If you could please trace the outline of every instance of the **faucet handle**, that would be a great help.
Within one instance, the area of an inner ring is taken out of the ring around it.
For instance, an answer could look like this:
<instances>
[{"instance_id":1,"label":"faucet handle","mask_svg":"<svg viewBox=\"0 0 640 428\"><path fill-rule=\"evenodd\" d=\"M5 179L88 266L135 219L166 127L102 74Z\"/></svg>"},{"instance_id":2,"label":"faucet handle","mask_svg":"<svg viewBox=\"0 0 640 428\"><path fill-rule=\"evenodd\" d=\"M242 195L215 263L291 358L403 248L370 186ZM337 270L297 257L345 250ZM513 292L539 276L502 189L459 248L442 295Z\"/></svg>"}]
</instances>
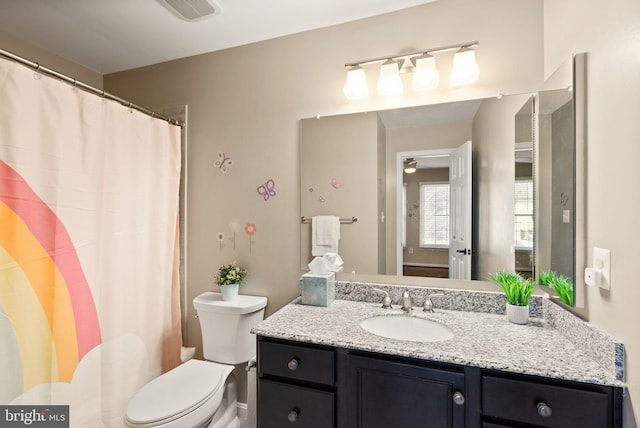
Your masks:
<instances>
[{"instance_id":1,"label":"faucet handle","mask_svg":"<svg viewBox=\"0 0 640 428\"><path fill-rule=\"evenodd\" d=\"M373 290L384 294L385 296L383 299L382 304L382 308L389 309L393 308L392 307L391 304L391 300L388 293L385 291L380 289L374 288L373 289Z\"/></svg>"},{"instance_id":2,"label":"faucet handle","mask_svg":"<svg viewBox=\"0 0 640 428\"><path fill-rule=\"evenodd\" d=\"M412 299L408 291L404 290L402 297L402 305L401 309L406 312L412 311L413 303Z\"/></svg>"},{"instance_id":3,"label":"faucet handle","mask_svg":"<svg viewBox=\"0 0 640 428\"><path fill-rule=\"evenodd\" d=\"M434 312L434 307L433 303L431 299L434 298L444 297L444 293L436 293L427 296L424 303L423 310L425 312Z\"/></svg>"}]
</instances>

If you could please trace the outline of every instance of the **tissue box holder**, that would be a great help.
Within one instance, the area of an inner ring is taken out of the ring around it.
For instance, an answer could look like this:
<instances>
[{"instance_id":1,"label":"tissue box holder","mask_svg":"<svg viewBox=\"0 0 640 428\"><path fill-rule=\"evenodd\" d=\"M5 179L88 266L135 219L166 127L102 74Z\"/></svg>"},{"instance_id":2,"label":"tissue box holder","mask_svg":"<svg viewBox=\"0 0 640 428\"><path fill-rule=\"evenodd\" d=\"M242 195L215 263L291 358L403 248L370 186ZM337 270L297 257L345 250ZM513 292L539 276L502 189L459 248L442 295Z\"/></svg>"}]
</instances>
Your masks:
<instances>
[{"instance_id":1,"label":"tissue box holder","mask_svg":"<svg viewBox=\"0 0 640 428\"><path fill-rule=\"evenodd\" d=\"M328 306L335 300L335 273L332 273L326 274L310 274L312 273L303 274L301 280L301 286L302 304L318 306Z\"/></svg>"}]
</instances>

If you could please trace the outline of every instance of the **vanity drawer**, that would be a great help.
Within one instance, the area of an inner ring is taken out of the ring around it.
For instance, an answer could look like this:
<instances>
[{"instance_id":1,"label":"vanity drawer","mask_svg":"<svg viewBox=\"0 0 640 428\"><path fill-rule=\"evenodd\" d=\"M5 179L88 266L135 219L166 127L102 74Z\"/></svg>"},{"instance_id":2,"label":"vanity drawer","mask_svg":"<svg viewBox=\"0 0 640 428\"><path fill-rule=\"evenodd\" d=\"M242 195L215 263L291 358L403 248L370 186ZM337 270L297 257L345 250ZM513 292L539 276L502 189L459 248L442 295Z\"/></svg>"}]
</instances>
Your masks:
<instances>
[{"instance_id":1,"label":"vanity drawer","mask_svg":"<svg viewBox=\"0 0 640 428\"><path fill-rule=\"evenodd\" d=\"M335 352L331 350L263 341L259 341L259 368L260 374L277 376L302 381L332 386L335 382Z\"/></svg>"},{"instance_id":2,"label":"vanity drawer","mask_svg":"<svg viewBox=\"0 0 640 428\"><path fill-rule=\"evenodd\" d=\"M611 427L610 396L604 392L593 391L553 385L489 376L482 376L482 410L484 415L505 420L545 427L568 428L566 427L595 428Z\"/></svg>"},{"instance_id":3,"label":"vanity drawer","mask_svg":"<svg viewBox=\"0 0 640 428\"><path fill-rule=\"evenodd\" d=\"M281 428L289 426L311 428L333 428L335 424L335 396L333 392L318 390L268 380L260 379L258 385L258 428Z\"/></svg>"}]
</instances>

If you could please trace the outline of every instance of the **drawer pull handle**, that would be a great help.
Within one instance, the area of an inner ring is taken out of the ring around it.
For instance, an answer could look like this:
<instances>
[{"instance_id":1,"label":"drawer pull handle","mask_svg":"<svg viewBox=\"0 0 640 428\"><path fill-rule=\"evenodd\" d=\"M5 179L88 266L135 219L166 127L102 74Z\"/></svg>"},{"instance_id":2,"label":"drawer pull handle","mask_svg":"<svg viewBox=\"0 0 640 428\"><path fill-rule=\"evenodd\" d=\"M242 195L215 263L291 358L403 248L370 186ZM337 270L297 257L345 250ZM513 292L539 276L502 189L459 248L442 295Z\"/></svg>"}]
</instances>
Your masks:
<instances>
[{"instance_id":1,"label":"drawer pull handle","mask_svg":"<svg viewBox=\"0 0 640 428\"><path fill-rule=\"evenodd\" d=\"M290 369L288 370L295 371L299 366L299 361L297 358L293 358L288 362L287 367Z\"/></svg>"},{"instance_id":2,"label":"drawer pull handle","mask_svg":"<svg viewBox=\"0 0 640 428\"><path fill-rule=\"evenodd\" d=\"M300 410L296 407L289 412L287 416L288 420L290 423L294 423L297 422L297 419L300 413Z\"/></svg>"},{"instance_id":3,"label":"drawer pull handle","mask_svg":"<svg viewBox=\"0 0 640 428\"><path fill-rule=\"evenodd\" d=\"M461 392L457 391L453 394L453 402L457 405L463 405L465 402L465 398L463 394Z\"/></svg>"},{"instance_id":4,"label":"drawer pull handle","mask_svg":"<svg viewBox=\"0 0 640 428\"><path fill-rule=\"evenodd\" d=\"M542 402L541 402L537 404L537 411L540 416L544 418L547 418L552 416L552 410L546 403Z\"/></svg>"}]
</instances>

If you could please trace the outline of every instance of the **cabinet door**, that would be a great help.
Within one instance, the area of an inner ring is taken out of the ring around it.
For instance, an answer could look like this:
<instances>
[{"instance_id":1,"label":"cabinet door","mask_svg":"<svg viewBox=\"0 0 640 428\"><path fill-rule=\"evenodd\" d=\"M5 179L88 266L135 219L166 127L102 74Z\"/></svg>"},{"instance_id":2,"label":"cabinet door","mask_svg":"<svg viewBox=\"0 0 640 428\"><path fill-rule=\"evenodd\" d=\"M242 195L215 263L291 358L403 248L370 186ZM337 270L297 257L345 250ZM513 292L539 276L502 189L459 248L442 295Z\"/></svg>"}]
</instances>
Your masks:
<instances>
[{"instance_id":1,"label":"cabinet door","mask_svg":"<svg viewBox=\"0 0 640 428\"><path fill-rule=\"evenodd\" d=\"M358 356L348 356L348 415L350 428L410 428L418 427L441 428L464 428L464 404L455 404L453 398L456 391L464 395L464 374L460 372Z\"/></svg>"}]
</instances>

